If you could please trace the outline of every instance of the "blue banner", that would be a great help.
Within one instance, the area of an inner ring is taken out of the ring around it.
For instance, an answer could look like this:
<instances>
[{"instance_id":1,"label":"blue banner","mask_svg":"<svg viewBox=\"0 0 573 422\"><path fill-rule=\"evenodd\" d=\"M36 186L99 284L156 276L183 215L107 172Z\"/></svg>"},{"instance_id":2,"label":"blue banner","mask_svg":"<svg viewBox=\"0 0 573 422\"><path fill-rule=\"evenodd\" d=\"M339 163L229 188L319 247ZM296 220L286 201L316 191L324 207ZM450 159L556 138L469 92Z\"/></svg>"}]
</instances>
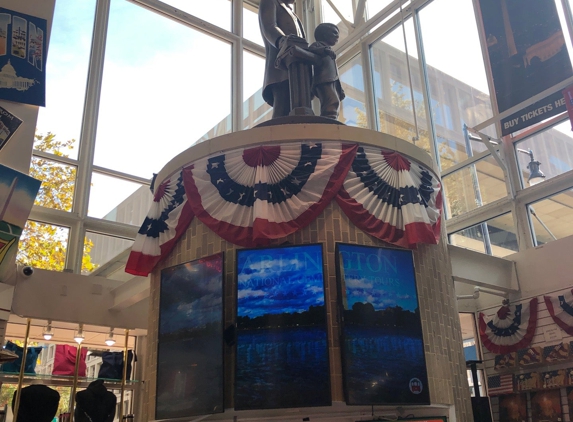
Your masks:
<instances>
[{"instance_id":1,"label":"blue banner","mask_svg":"<svg viewBox=\"0 0 573 422\"><path fill-rule=\"evenodd\" d=\"M494 86L490 90L494 90L499 114L572 76L573 71L554 0L478 0L483 24L482 40L486 43ZM502 136L507 135L566 111L566 104L560 91L517 112L501 121Z\"/></svg>"},{"instance_id":2,"label":"blue banner","mask_svg":"<svg viewBox=\"0 0 573 422\"><path fill-rule=\"evenodd\" d=\"M0 8L0 99L39 106L45 106L45 72L47 21L43 19L2 8Z\"/></svg>"}]
</instances>

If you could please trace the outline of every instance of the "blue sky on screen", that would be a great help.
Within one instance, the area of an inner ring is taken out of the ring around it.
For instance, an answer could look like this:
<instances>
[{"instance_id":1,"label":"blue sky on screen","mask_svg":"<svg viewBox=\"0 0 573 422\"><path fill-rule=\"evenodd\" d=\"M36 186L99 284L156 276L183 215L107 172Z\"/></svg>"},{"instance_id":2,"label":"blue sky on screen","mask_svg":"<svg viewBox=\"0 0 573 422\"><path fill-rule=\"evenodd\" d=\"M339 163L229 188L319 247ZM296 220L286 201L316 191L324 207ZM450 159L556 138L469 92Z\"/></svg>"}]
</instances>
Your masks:
<instances>
[{"instance_id":1,"label":"blue sky on screen","mask_svg":"<svg viewBox=\"0 0 573 422\"><path fill-rule=\"evenodd\" d=\"M399 306L406 310L414 311L418 306L414 272L411 252L393 249L373 248L354 245L338 245L344 264L344 270L347 304L347 308L351 309L353 305L358 302L372 304L376 310L382 310L389 307Z\"/></svg>"},{"instance_id":2,"label":"blue sky on screen","mask_svg":"<svg viewBox=\"0 0 573 422\"><path fill-rule=\"evenodd\" d=\"M265 314L274 314L302 312L308 310L310 306L323 305L324 301L322 257L322 250L320 245L307 245L296 247L249 250L239 250L237 254L238 300L237 316L248 316L252 318Z\"/></svg>"},{"instance_id":3,"label":"blue sky on screen","mask_svg":"<svg viewBox=\"0 0 573 422\"><path fill-rule=\"evenodd\" d=\"M162 271L160 309L161 307L159 334L163 335L183 329L198 328L206 324L220 321L222 317L222 277L221 272L209 267L202 262L197 261L181 265Z\"/></svg>"}]
</instances>

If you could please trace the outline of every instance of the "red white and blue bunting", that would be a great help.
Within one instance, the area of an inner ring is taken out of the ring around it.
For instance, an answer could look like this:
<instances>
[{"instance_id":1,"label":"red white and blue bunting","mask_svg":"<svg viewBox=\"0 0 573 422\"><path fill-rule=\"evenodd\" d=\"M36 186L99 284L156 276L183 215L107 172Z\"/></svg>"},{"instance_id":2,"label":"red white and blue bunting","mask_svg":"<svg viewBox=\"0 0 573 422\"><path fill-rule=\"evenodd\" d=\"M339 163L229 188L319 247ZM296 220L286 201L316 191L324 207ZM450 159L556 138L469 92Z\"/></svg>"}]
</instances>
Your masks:
<instances>
[{"instance_id":1,"label":"red white and blue bunting","mask_svg":"<svg viewBox=\"0 0 573 422\"><path fill-rule=\"evenodd\" d=\"M525 348L531 344L537 324L537 314L538 298L533 298L528 304L507 305L503 305L491 319L486 323L484 314L480 312L479 319L479 325L480 337L484 346L493 353L500 354L507 354Z\"/></svg>"},{"instance_id":2,"label":"red white and blue bunting","mask_svg":"<svg viewBox=\"0 0 573 422\"><path fill-rule=\"evenodd\" d=\"M547 296L543 296L548 310L555 323L569 335L573 336L573 290L571 290L559 295L557 297Z\"/></svg>"},{"instance_id":3,"label":"red white and blue bunting","mask_svg":"<svg viewBox=\"0 0 573 422\"><path fill-rule=\"evenodd\" d=\"M441 186L439 180L426 169L395 152L372 147L360 147L340 192L337 197L337 202L353 224L370 235L390 243L407 248L415 248L418 243L436 244L439 238L441 218Z\"/></svg>"},{"instance_id":4,"label":"red white and blue bunting","mask_svg":"<svg viewBox=\"0 0 573 422\"><path fill-rule=\"evenodd\" d=\"M138 234L126 267L128 274L147 275L163 257L168 254L194 217L198 219L223 239L240 246L251 247L268 245L273 239L283 238L301 229L314 221L335 197L345 213L354 224L368 234L392 244L413 249L417 243L437 243L439 239L442 202L440 181L430 171L395 152L336 142L312 143L299 142L234 150L195 161L165 182L157 190L153 205Z\"/></svg>"},{"instance_id":5,"label":"red white and blue bunting","mask_svg":"<svg viewBox=\"0 0 573 422\"><path fill-rule=\"evenodd\" d=\"M179 172L164 182L156 189L152 205L137 235L126 265L126 272L136 275L147 276L159 261L170 252L191 222L194 216L189 204L183 183L182 173Z\"/></svg>"},{"instance_id":6,"label":"red white and blue bunting","mask_svg":"<svg viewBox=\"0 0 573 422\"><path fill-rule=\"evenodd\" d=\"M191 200L191 208L199 220L224 239L241 246L250 247L268 245L270 240L284 237L299 230L314 221L339 190L356 153L357 145L343 145L339 143L293 143L236 150L204 159L183 170L185 186Z\"/></svg>"}]
</instances>

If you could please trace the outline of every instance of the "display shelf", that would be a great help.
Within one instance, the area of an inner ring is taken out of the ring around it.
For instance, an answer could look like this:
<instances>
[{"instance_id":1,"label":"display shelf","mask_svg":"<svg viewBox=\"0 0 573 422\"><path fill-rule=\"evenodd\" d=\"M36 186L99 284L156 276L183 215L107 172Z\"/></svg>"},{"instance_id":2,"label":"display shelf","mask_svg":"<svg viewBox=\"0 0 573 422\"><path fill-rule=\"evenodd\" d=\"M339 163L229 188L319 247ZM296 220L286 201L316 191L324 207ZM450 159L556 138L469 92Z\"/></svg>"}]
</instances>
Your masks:
<instances>
[{"instance_id":1,"label":"display shelf","mask_svg":"<svg viewBox=\"0 0 573 422\"><path fill-rule=\"evenodd\" d=\"M74 378L73 376L52 375L36 374L24 374L23 385L39 384L57 386L72 386ZM104 380L106 388L110 390L121 390L121 380L113 379L79 377L78 380L78 388L86 388L92 382L98 379ZM0 382L8 384L17 384L19 375L18 373L0 372ZM134 388L138 381L139 380L130 380L125 382L125 389L129 390Z\"/></svg>"}]
</instances>

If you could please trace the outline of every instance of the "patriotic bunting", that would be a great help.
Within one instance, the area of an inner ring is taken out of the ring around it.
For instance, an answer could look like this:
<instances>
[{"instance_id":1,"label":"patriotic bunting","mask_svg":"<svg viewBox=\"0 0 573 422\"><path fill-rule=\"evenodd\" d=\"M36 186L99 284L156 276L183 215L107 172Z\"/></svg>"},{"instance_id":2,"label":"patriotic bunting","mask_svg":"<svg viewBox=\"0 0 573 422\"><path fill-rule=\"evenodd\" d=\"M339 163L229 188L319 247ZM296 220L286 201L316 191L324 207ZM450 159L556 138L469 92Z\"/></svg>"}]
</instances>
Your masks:
<instances>
[{"instance_id":1,"label":"patriotic bunting","mask_svg":"<svg viewBox=\"0 0 573 422\"><path fill-rule=\"evenodd\" d=\"M537 323L537 308L538 302L537 298L533 298L528 304L508 305L503 305L492 318L489 322L485 322L484 314L480 312L479 319L479 325L480 337L484 346L490 351L497 354L507 354L529 346L534 336Z\"/></svg>"},{"instance_id":2,"label":"patriotic bunting","mask_svg":"<svg viewBox=\"0 0 573 422\"><path fill-rule=\"evenodd\" d=\"M396 245L409 248L415 248L417 243L436 244L439 238L441 217L441 186L439 180L426 169L395 152L381 150L373 147L360 147L341 190L336 198L338 203L353 224L370 235Z\"/></svg>"},{"instance_id":3,"label":"patriotic bunting","mask_svg":"<svg viewBox=\"0 0 573 422\"><path fill-rule=\"evenodd\" d=\"M183 184L181 171L164 182L156 189L152 205L137 235L127 262L125 271L133 275L147 276L159 261L171 251L177 241L185 231L194 217L189 205Z\"/></svg>"},{"instance_id":4,"label":"patriotic bunting","mask_svg":"<svg viewBox=\"0 0 573 422\"><path fill-rule=\"evenodd\" d=\"M569 335L573 336L573 289L555 297L547 296L543 296L548 310L555 323Z\"/></svg>"},{"instance_id":5,"label":"patriotic bunting","mask_svg":"<svg viewBox=\"0 0 573 422\"><path fill-rule=\"evenodd\" d=\"M268 245L272 239L284 238L313 222L335 197L342 209L353 223L369 235L399 246L413 248L419 243L436 244L439 238L442 200L440 182L430 171L395 152L336 142L297 142L227 151L192 162L157 188L153 205L138 234L126 267L128 274L147 275L163 257L167 255L195 216L220 237L237 245L251 247Z\"/></svg>"},{"instance_id":6,"label":"patriotic bunting","mask_svg":"<svg viewBox=\"0 0 573 422\"><path fill-rule=\"evenodd\" d=\"M194 199L191 204L194 214L207 226L221 237L237 245L248 247L267 245L271 239L282 238L310 224L334 197L340 188L355 155L357 146L337 143L293 143L236 150L201 160L183 171L188 196Z\"/></svg>"}]
</instances>

